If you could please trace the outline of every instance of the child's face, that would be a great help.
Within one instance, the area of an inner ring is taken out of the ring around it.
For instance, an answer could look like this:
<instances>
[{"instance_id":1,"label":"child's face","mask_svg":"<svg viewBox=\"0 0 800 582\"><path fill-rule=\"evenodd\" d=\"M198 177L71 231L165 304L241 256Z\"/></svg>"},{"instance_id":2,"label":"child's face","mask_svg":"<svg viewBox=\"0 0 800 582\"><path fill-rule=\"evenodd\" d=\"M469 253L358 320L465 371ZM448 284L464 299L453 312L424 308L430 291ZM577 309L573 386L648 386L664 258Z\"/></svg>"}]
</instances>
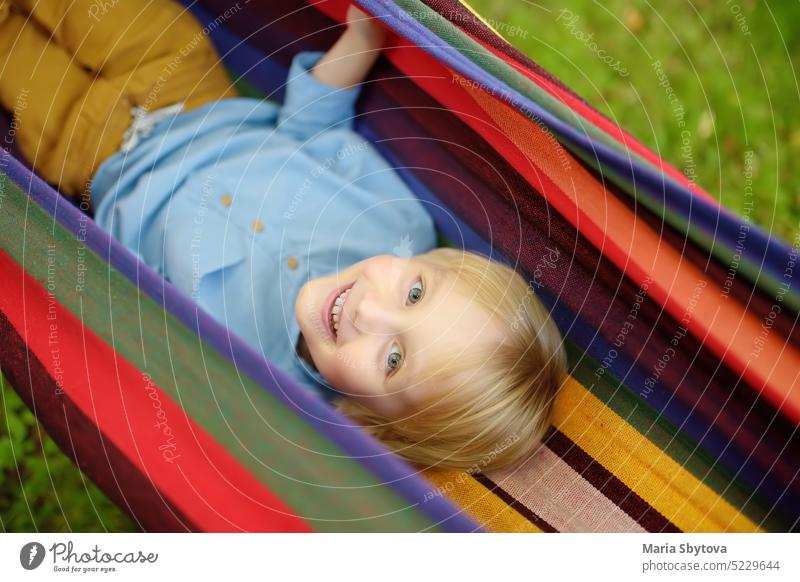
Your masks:
<instances>
[{"instance_id":1,"label":"child's face","mask_svg":"<svg viewBox=\"0 0 800 582\"><path fill-rule=\"evenodd\" d=\"M451 353L485 342L501 342L504 336L501 324L474 301L456 290L453 274L423 255L406 259L386 254L362 261L334 275L311 280L302 287L295 306L295 315L315 365L333 387L389 418L400 416L413 410L435 387L435 382L420 377L427 361L444 347ZM330 322L337 297L349 289L341 307L337 309L338 333Z\"/></svg>"}]
</instances>

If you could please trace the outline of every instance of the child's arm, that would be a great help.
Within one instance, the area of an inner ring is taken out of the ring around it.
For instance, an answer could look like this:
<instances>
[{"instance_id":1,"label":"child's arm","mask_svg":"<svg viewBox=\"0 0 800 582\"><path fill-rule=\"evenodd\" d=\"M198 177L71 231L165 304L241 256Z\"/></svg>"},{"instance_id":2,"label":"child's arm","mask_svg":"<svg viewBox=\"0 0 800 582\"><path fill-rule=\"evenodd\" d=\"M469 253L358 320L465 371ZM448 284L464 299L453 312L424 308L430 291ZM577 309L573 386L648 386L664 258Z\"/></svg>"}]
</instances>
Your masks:
<instances>
[{"instance_id":1,"label":"child's arm","mask_svg":"<svg viewBox=\"0 0 800 582\"><path fill-rule=\"evenodd\" d=\"M360 10L354 4L348 8L347 19L348 25L346 30L333 46L327 52L312 70L312 76L321 82L336 87L345 88L354 86L362 82L377 59L385 41L386 33L377 21Z\"/></svg>"}]
</instances>

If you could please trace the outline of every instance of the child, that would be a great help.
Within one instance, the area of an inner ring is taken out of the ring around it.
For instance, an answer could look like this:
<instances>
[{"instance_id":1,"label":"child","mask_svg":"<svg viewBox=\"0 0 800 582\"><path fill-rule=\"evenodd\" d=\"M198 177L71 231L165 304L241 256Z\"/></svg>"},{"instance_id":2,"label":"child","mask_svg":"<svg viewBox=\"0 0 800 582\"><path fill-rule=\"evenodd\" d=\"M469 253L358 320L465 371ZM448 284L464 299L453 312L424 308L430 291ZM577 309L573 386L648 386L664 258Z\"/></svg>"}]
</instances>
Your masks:
<instances>
[{"instance_id":1,"label":"child","mask_svg":"<svg viewBox=\"0 0 800 582\"><path fill-rule=\"evenodd\" d=\"M373 148L351 129L358 90L385 42L382 27L352 6L344 33L327 53L299 53L292 62L283 106L236 95L205 32L181 6L172 3L0 0L0 102L15 113L19 146L40 174L70 196L82 196L84 208L92 201L96 222L184 293L304 385L319 392L400 455L419 465L481 470L504 467L530 455L548 426L548 412L567 365L557 329L524 280L509 267L472 253L435 248L435 228L425 208Z\"/></svg>"}]
</instances>

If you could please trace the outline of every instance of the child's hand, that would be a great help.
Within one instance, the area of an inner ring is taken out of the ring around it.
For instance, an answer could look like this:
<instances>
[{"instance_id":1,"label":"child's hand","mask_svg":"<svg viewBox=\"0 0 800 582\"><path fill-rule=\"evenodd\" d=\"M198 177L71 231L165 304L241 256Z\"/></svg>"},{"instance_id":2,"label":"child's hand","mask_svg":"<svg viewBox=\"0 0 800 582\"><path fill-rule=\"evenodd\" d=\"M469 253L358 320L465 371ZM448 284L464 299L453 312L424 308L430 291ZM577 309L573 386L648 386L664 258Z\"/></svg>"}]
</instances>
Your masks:
<instances>
[{"instance_id":1,"label":"child's hand","mask_svg":"<svg viewBox=\"0 0 800 582\"><path fill-rule=\"evenodd\" d=\"M386 38L386 31L380 23L378 19L369 15L364 12L353 3L348 7L347 18L348 30L362 37L372 46L377 47L382 47Z\"/></svg>"},{"instance_id":2,"label":"child's hand","mask_svg":"<svg viewBox=\"0 0 800 582\"><path fill-rule=\"evenodd\" d=\"M312 75L321 82L337 87L351 87L362 82L379 56L386 40L387 33L380 24L378 20L366 14L354 5L350 5L347 14L347 27L345 31L312 70Z\"/></svg>"}]
</instances>

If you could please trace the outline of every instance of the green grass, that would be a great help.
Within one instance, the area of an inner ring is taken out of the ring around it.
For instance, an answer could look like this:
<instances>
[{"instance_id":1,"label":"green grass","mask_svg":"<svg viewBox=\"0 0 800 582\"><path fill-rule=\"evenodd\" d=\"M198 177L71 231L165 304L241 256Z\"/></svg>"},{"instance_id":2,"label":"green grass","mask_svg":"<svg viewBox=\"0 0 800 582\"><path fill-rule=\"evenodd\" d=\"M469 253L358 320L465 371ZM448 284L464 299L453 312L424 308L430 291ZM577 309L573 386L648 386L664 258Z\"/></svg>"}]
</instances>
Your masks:
<instances>
[{"instance_id":1,"label":"green grass","mask_svg":"<svg viewBox=\"0 0 800 582\"><path fill-rule=\"evenodd\" d=\"M790 242L800 233L800 177L795 160L800 156L800 113L796 66L800 61L800 3L776 1L769 6L757 1L695 0L650 4L623 0L572 0L567 7L578 19L569 29L559 1L531 3L525 0L472 0L472 5L507 33L508 39L605 114L682 171L686 169L681 154L681 132L664 88L659 85L652 63L660 60L674 92L683 105L698 184L739 214L750 212L750 219ZM135 531L135 525L117 508L58 450L2 376L0 416L0 528L4 531ZM752 150L752 208L745 206L745 158ZM624 67L628 74L623 76L599 59L598 50ZM575 34L593 34L596 48L587 47ZM744 35L733 12L739 8L750 34Z\"/></svg>"},{"instance_id":2,"label":"green grass","mask_svg":"<svg viewBox=\"0 0 800 582\"><path fill-rule=\"evenodd\" d=\"M0 532L129 532L139 530L128 516L118 508L80 471L45 432L5 378L0 373L0 468Z\"/></svg>"},{"instance_id":3,"label":"green grass","mask_svg":"<svg viewBox=\"0 0 800 582\"><path fill-rule=\"evenodd\" d=\"M800 178L795 161L800 155L800 100L797 65L800 61L800 3L745 0L702 0L649 3L626 0L585 0L529 2L525 0L472 0L470 4L513 44L576 91L583 98L681 171L688 169L682 155L681 129L665 90L660 84L652 63L659 60L675 94L685 110L684 119L696 173L695 181L724 205L791 243L800 233ZM747 205L745 169L752 170L752 195ZM595 46L587 46L586 37L592 33ZM566 6L572 14L560 11Z\"/></svg>"}]
</instances>

